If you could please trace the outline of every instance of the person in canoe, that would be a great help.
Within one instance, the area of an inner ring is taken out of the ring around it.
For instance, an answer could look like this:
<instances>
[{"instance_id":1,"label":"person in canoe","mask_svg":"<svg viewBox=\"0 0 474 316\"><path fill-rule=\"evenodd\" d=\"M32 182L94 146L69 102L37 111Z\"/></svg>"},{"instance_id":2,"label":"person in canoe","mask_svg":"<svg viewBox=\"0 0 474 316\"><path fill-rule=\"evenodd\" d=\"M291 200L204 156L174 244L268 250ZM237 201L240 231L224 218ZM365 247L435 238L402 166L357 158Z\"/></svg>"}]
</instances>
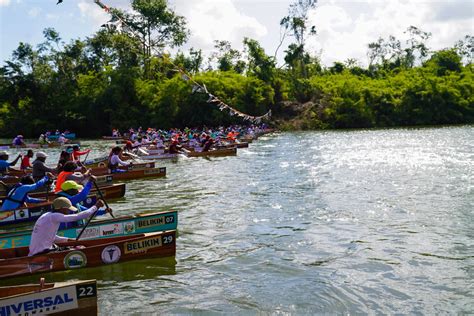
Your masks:
<instances>
[{"instance_id":1,"label":"person in canoe","mask_svg":"<svg viewBox=\"0 0 474 316\"><path fill-rule=\"evenodd\" d=\"M214 142L213 138L208 135L207 134L206 141L204 144L202 151L205 152L209 151L211 147L214 143Z\"/></svg>"},{"instance_id":2,"label":"person in canoe","mask_svg":"<svg viewBox=\"0 0 474 316\"><path fill-rule=\"evenodd\" d=\"M120 155L122 151L122 149L118 146L117 146L112 149L110 156L109 154L108 167L111 173L119 173L126 172L126 170L120 169L119 170L119 166L127 166L132 165L132 162L128 162L121 160Z\"/></svg>"},{"instance_id":3,"label":"person in canoe","mask_svg":"<svg viewBox=\"0 0 474 316\"><path fill-rule=\"evenodd\" d=\"M23 137L23 135L18 135L13 139L12 144L14 146L24 146L25 144Z\"/></svg>"},{"instance_id":4,"label":"person in canoe","mask_svg":"<svg viewBox=\"0 0 474 316\"><path fill-rule=\"evenodd\" d=\"M91 150L91 149L86 150L84 151L80 151L79 145L73 145L72 147L72 151L71 155L72 161L76 162L77 163L81 163L80 160L80 156L89 154Z\"/></svg>"},{"instance_id":5,"label":"person in canoe","mask_svg":"<svg viewBox=\"0 0 474 316\"><path fill-rule=\"evenodd\" d=\"M39 203L44 202L44 200L32 198L27 194L38 189L49 183L50 178L52 180L54 176L50 173L47 173L47 175L39 181L35 183L32 176L23 176L20 181L20 183L16 184L9 192L2 205L0 211L6 211L16 209L24 206L24 203Z\"/></svg>"},{"instance_id":6,"label":"person in canoe","mask_svg":"<svg viewBox=\"0 0 474 316\"><path fill-rule=\"evenodd\" d=\"M86 200L92 188L93 181L97 181L95 177L89 174L89 178L85 186L80 185L74 181L70 180L64 182L61 186L61 190L57 194L58 197L65 197L78 209L79 213L88 209L80 204L80 203ZM77 226L77 222L71 222L67 223L61 224L61 229L65 228L69 228ZM97 215L104 215L105 211L98 210Z\"/></svg>"},{"instance_id":7,"label":"person in canoe","mask_svg":"<svg viewBox=\"0 0 474 316\"><path fill-rule=\"evenodd\" d=\"M61 243L70 241L74 241L74 239L58 236L57 232L61 223L77 222L77 221L88 218L94 215L96 211L104 206L104 202L102 200L98 200L96 204L87 210L85 211L74 214L69 214L78 210L72 205L71 201L64 197L60 197L53 200L52 211L44 214L36 221L31 237L28 256L32 256L59 250L61 249L54 243ZM106 212L111 212L111 209L106 209Z\"/></svg>"},{"instance_id":8,"label":"person in canoe","mask_svg":"<svg viewBox=\"0 0 474 316\"><path fill-rule=\"evenodd\" d=\"M45 153L40 151L36 153L36 158L32 165L33 167L32 175L34 180L38 181L43 178L46 174L48 172L53 173L57 171L53 168L49 168L45 163L46 159L49 156Z\"/></svg>"},{"instance_id":9,"label":"person in canoe","mask_svg":"<svg viewBox=\"0 0 474 316\"><path fill-rule=\"evenodd\" d=\"M61 191L61 187L64 182L70 180L80 183L82 183L89 179L91 171L89 168L84 174L77 172L78 167L76 163L72 161L69 161L64 164L63 170L59 173L56 181L55 188L54 192L57 193Z\"/></svg>"},{"instance_id":10,"label":"person in canoe","mask_svg":"<svg viewBox=\"0 0 474 316\"><path fill-rule=\"evenodd\" d=\"M16 159L11 162L9 162L7 161L9 157L9 153L5 151L0 151L0 176L2 176L6 174L10 168L11 167L15 165L18 161L18 160L22 158L21 154L18 155Z\"/></svg>"},{"instance_id":11,"label":"person in canoe","mask_svg":"<svg viewBox=\"0 0 474 316\"><path fill-rule=\"evenodd\" d=\"M33 158L34 154L33 150L29 149L27 152L27 154L22 158L20 166L20 170L24 171L28 170L31 170L33 167L30 161L31 158Z\"/></svg>"},{"instance_id":12,"label":"person in canoe","mask_svg":"<svg viewBox=\"0 0 474 316\"><path fill-rule=\"evenodd\" d=\"M64 150L62 151L61 151L57 166L57 172L59 173L64 170L63 169L66 162L71 161L71 154L69 153L65 150Z\"/></svg>"},{"instance_id":13,"label":"person in canoe","mask_svg":"<svg viewBox=\"0 0 474 316\"><path fill-rule=\"evenodd\" d=\"M168 153L172 154L176 154L179 153L181 148L182 148L179 144L178 140L174 139L173 139L169 146L168 151Z\"/></svg>"}]
</instances>

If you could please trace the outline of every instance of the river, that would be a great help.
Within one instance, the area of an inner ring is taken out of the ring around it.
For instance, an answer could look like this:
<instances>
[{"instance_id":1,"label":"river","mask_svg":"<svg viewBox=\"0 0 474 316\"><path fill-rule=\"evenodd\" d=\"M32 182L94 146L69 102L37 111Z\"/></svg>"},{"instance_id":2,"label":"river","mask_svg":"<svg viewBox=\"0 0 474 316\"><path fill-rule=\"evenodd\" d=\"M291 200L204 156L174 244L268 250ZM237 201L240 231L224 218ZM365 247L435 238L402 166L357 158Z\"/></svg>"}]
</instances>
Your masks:
<instances>
[{"instance_id":1,"label":"river","mask_svg":"<svg viewBox=\"0 0 474 316\"><path fill-rule=\"evenodd\" d=\"M181 158L176 162L157 163L167 167L167 177L159 180L129 181L125 198L112 203L116 216L172 209L179 211L177 253L175 258L153 259L47 275L48 281L91 278L98 279L100 312L104 315L139 314L340 314L458 314L474 312L474 126L435 128L276 133L263 136L233 157L211 158ZM99 149L110 147L111 142L82 141L94 149L94 155L99 155ZM55 161L59 150L51 149L48 160ZM26 277L19 281L36 281L38 277Z\"/></svg>"}]
</instances>

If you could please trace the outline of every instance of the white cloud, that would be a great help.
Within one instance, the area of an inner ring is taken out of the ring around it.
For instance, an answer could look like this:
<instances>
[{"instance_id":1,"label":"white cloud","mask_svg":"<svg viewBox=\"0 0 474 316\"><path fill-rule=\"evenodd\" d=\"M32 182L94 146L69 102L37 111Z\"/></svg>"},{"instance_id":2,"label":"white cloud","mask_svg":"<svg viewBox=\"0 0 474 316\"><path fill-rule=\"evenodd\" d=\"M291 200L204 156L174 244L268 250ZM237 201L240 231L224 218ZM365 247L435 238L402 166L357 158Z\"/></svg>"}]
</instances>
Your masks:
<instances>
[{"instance_id":1,"label":"white cloud","mask_svg":"<svg viewBox=\"0 0 474 316\"><path fill-rule=\"evenodd\" d=\"M77 5L81 13L81 16L92 21L92 23L95 27L99 27L110 19L110 16L96 4L90 1L81 0Z\"/></svg>"},{"instance_id":2,"label":"white cloud","mask_svg":"<svg viewBox=\"0 0 474 316\"><path fill-rule=\"evenodd\" d=\"M10 4L10 0L0 0L0 6L8 6Z\"/></svg>"},{"instance_id":3,"label":"white cloud","mask_svg":"<svg viewBox=\"0 0 474 316\"><path fill-rule=\"evenodd\" d=\"M231 42L233 48L242 49L244 37L258 39L267 34L267 28L255 18L244 14L240 11L231 0L222 0L218 1L212 0L202 0L200 1L177 1L175 10L177 14L182 15L186 17L191 34L188 45L194 47L202 49L205 52L213 49L214 45L214 40L226 40Z\"/></svg>"},{"instance_id":4,"label":"white cloud","mask_svg":"<svg viewBox=\"0 0 474 316\"><path fill-rule=\"evenodd\" d=\"M41 12L41 9L36 7L34 7L29 10L28 11L28 16L32 17L33 18L37 17Z\"/></svg>"},{"instance_id":5,"label":"white cloud","mask_svg":"<svg viewBox=\"0 0 474 316\"><path fill-rule=\"evenodd\" d=\"M451 46L465 35L473 33L474 18L472 14L468 15L457 7L445 1L433 1L401 0L381 1L373 0L361 2L353 2L341 0L320 0L318 7L310 16L312 23L317 26L318 35L308 41L308 47L316 52L322 50L321 58L324 64L329 65L336 61L343 61L349 58L357 58L362 64L367 64L367 45L380 37L387 38L391 34L403 42L408 38L404 31L411 25L415 26L426 32L432 32L432 39L426 44L433 49L439 49ZM457 0L458 4L466 9L473 6L471 0Z\"/></svg>"}]
</instances>

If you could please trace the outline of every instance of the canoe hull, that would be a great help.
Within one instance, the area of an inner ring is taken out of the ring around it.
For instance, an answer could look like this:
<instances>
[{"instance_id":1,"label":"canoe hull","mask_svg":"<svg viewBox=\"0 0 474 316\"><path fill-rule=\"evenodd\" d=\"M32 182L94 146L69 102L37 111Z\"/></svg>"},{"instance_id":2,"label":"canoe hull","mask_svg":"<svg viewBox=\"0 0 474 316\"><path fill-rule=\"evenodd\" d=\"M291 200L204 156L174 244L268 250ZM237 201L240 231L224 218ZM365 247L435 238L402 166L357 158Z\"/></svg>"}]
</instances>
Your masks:
<instances>
[{"instance_id":1,"label":"canoe hull","mask_svg":"<svg viewBox=\"0 0 474 316\"><path fill-rule=\"evenodd\" d=\"M165 257L174 256L176 252L176 231L166 231L166 232L100 239L84 240L77 242L63 244L70 246L81 246L85 247L37 255L29 257L25 256L28 251L28 247L6 249L0 250L0 259L5 259L0 261L0 278L6 278L39 273L72 270L89 267L101 266L105 264L110 264L145 258Z\"/></svg>"},{"instance_id":2,"label":"canoe hull","mask_svg":"<svg viewBox=\"0 0 474 316\"><path fill-rule=\"evenodd\" d=\"M135 216L128 216L114 219L110 219L98 221L92 221L81 236L81 240L115 237L136 234L149 233L170 230L177 230L178 216L177 211L162 212L147 214L142 214ZM0 249L16 248L21 247L27 247L30 243L32 230L24 230L24 231L0 233ZM73 228L63 229L58 231L58 235L70 238L76 239L83 227L79 226Z\"/></svg>"},{"instance_id":3,"label":"canoe hull","mask_svg":"<svg viewBox=\"0 0 474 316\"><path fill-rule=\"evenodd\" d=\"M212 157L220 156L218 157L227 156L233 156L237 154L237 148L233 147L235 148L220 149L216 150L212 150L204 152L189 151L185 151L186 156L189 157L209 157L214 156Z\"/></svg>"},{"instance_id":4,"label":"canoe hull","mask_svg":"<svg viewBox=\"0 0 474 316\"><path fill-rule=\"evenodd\" d=\"M49 283L42 285L21 285L4 287L0 287L0 315L40 315L52 313L56 315L72 316L77 315L97 315L97 287L96 280L78 281L63 283Z\"/></svg>"}]
</instances>

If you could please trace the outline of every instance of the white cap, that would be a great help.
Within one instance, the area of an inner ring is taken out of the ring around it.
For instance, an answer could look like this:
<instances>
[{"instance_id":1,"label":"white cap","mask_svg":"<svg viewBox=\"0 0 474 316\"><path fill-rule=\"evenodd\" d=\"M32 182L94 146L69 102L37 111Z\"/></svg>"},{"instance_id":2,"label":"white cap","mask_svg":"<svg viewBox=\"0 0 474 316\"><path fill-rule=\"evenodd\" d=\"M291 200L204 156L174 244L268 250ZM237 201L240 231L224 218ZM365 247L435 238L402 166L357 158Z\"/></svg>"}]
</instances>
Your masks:
<instances>
[{"instance_id":1,"label":"white cap","mask_svg":"<svg viewBox=\"0 0 474 316\"><path fill-rule=\"evenodd\" d=\"M45 153L40 151L36 153L36 157L39 158L45 158L49 156Z\"/></svg>"},{"instance_id":2,"label":"white cap","mask_svg":"<svg viewBox=\"0 0 474 316\"><path fill-rule=\"evenodd\" d=\"M0 151L0 156L6 156L10 154L6 151Z\"/></svg>"}]
</instances>

